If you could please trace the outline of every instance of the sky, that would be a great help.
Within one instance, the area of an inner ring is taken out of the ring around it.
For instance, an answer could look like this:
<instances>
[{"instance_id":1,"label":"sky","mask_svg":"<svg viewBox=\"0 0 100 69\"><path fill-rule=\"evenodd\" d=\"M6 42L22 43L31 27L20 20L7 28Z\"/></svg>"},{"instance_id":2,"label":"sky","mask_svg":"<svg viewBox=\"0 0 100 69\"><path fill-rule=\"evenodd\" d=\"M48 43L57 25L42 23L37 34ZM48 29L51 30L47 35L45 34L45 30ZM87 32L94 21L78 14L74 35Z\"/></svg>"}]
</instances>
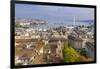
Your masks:
<instances>
[{"instance_id":1,"label":"sky","mask_svg":"<svg viewBox=\"0 0 100 69\"><path fill-rule=\"evenodd\" d=\"M58 22L62 22L73 21L74 16L76 21L87 20L94 20L94 9L92 8L84 8L80 7L82 8L78 7L69 7L65 6L67 7L63 6L65 7L59 6L52 6L42 5L38 5L30 4L32 5L26 4L16 4L15 7L15 17L18 18L29 18L38 19L47 20L49 22L53 22L57 23Z\"/></svg>"}]
</instances>

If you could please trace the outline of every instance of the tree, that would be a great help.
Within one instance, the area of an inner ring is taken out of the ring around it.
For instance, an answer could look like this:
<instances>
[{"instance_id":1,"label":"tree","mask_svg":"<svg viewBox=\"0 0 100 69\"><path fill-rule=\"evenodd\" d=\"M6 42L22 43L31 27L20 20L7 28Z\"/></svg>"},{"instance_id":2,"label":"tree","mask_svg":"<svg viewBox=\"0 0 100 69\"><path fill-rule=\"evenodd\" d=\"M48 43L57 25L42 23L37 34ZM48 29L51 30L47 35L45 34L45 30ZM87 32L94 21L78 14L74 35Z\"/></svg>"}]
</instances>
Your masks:
<instances>
[{"instance_id":1,"label":"tree","mask_svg":"<svg viewBox=\"0 0 100 69\"><path fill-rule=\"evenodd\" d=\"M23 64L21 63L17 63L16 66L21 66Z\"/></svg>"},{"instance_id":2,"label":"tree","mask_svg":"<svg viewBox=\"0 0 100 69\"><path fill-rule=\"evenodd\" d=\"M73 48L69 46L68 42L64 42L64 46L63 53L64 62L68 62L66 63L73 62L83 62L94 61L94 60L90 58L86 58L85 56L82 55L86 55L87 51L86 53L85 49L82 49L78 52Z\"/></svg>"},{"instance_id":3,"label":"tree","mask_svg":"<svg viewBox=\"0 0 100 69\"><path fill-rule=\"evenodd\" d=\"M63 52L64 62L75 62L79 56L79 54L76 50L75 52L75 49L71 48L73 47L68 46L68 42L66 42L65 41L64 46Z\"/></svg>"},{"instance_id":4,"label":"tree","mask_svg":"<svg viewBox=\"0 0 100 69\"><path fill-rule=\"evenodd\" d=\"M21 28L23 26L18 23L16 24L15 25L16 28Z\"/></svg>"},{"instance_id":5,"label":"tree","mask_svg":"<svg viewBox=\"0 0 100 69\"><path fill-rule=\"evenodd\" d=\"M87 51L85 49L81 49L80 51L80 55L85 56L86 58L87 55Z\"/></svg>"}]
</instances>

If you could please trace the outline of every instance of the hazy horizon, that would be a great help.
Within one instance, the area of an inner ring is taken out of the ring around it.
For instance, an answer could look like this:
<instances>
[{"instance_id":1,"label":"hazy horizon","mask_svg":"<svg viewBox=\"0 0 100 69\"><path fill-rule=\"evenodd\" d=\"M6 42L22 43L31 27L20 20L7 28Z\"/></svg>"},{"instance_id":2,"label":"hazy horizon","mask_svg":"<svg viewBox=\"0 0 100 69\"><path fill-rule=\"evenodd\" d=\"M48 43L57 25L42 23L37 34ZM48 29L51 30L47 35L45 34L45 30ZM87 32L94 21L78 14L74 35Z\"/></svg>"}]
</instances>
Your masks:
<instances>
[{"instance_id":1,"label":"hazy horizon","mask_svg":"<svg viewBox=\"0 0 100 69\"><path fill-rule=\"evenodd\" d=\"M33 5L25 4L15 4L15 18L28 18L39 19L46 20L50 22L56 22L54 23L64 22L64 23L69 21L73 21L74 16L75 18L75 20L78 21L90 21L88 20L94 21L94 8L89 8L75 7L70 7L64 6L66 7L58 6L53 6L41 5L37 5L31 4Z\"/></svg>"}]
</instances>

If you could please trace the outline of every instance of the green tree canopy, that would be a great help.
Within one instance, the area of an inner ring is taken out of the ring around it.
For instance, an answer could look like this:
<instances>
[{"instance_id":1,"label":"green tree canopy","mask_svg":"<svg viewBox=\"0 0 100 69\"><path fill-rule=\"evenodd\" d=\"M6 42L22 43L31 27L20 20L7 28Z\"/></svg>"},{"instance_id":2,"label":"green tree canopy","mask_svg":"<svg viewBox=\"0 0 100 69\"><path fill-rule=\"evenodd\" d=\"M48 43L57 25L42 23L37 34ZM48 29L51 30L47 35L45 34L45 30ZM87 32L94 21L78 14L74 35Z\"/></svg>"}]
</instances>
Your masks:
<instances>
[{"instance_id":1,"label":"green tree canopy","mask_svg":"<svg viewBox=\"0 0 100 69\"><path fill-rule=\"evenodd\" d=\"M64 62L75 62L79 56L79 54L76 50L75 52L75 49L71 48L73 47L68 46L68 42L65 42L64 45L63 54L64 58Z\"/></svg>"},{"instance_id":2,"label":"green tree canopy","mask_svg":"<svg viewBox=\"0 0 100 69\"><path fill-rule=\"evenodd\" d=\"M83 49L79 51L79 52L75 50L75 49L70 46L69 46L68 42L64 42L64 46L63 53L64 62L68 62L66 63L73 62L82 62L93 61L93 59L89 58L87 58L81 55L86 55L86 51Z\"/></svg>"}]
</instances>

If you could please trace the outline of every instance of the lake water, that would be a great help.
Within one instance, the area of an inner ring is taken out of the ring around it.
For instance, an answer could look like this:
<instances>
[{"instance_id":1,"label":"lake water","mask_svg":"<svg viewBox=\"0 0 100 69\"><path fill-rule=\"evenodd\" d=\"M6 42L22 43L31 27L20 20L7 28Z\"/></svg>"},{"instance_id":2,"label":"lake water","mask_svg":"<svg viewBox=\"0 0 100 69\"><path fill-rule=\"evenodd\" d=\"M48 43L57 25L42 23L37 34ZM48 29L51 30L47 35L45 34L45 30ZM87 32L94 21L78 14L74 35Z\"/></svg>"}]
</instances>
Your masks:
<instances>
[{"instance_id":1,"label":"lake water","mask_svg":"<svg viewBox=\"0 0 100 69\"><path fill-rule=\"evenodd\" d=\"M65 23L49 23L41 25L42 24L38 25L33 25L33 28L47 28L45 29L49 28L53 28L61 26L67 27L65 26L73 25L73 22L67 22ZM88 26L89 24L90 23L82 22L75 22L76 27L77 25L80 26L78 25L83 25Z\"/></svg>"}]
</instances>

